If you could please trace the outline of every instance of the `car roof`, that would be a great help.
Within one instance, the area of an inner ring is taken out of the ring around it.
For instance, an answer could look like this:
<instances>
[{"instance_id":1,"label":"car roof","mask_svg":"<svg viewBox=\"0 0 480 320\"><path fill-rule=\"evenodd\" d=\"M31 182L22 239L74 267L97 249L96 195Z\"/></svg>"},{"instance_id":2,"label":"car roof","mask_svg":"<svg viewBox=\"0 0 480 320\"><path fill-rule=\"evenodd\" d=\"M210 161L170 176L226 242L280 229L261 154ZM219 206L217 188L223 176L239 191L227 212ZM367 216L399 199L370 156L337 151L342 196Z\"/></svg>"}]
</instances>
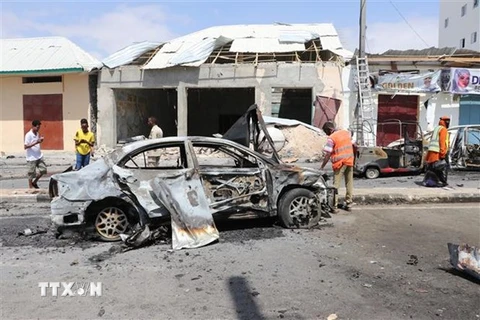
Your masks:
<instances>
[{"instance_id":1,"label":"car roof","mask_svg":"<svg viewBox=\"0 0 480 320\"><path fill-rule=\"evenodd\" d=\"M171 136L173 137L168 137L152 139L148 139L132 142L125 145L120 149L121 154L117 154L117 160L119 160L128 154L138 149L146 148L146 147L160 143L162 144L175 143L184 143L187 141L196 142L215 143L232 146L233 147L250 152L270 163L272 163L272 160L260 153L244 146L236 142L227 139L211 137L199 136Z\"/></svg>"},{"instance_id":2,"label":"car roof","mask_svg":"<svg viewBox=\"0 0 480 320\"><path fill-rule=\"evenodd\" d=\"M123 146L122 149L124 153L128 153L134 150L152 145L159 143L177 143L184 142L188 140L195 142L195 141L217 143L228 144L238 146L239 144L232 141L220 138L199 136L174 136L172 137L159 138L153 139L149 139L137 141L129 143Z\"/></svg>"}]
</instances>

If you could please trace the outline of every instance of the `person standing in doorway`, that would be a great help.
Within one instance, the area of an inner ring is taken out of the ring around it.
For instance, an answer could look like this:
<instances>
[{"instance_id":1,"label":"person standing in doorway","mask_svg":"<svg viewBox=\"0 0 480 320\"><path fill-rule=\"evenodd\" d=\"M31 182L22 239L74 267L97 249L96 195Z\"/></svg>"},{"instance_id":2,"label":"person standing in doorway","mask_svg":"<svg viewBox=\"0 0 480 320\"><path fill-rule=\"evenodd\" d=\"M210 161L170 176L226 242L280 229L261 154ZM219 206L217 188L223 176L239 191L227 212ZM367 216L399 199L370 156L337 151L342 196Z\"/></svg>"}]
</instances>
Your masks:
<instances>
[{"instance_id":1,"label":"person standing in doorway","mask_svg":"<svg viewBox=\"0 0 480 320\"><path fill-rule=\"evenodd\" d=\"M80 120L81 128L76 133L74 138L76 151L76 161L75 170L79 170L83 167L87 166L90 161L90 157L94 156L94 149L95 138L93 132L89 131L89 127L87 119L84 118Z\"/></svg>"},{"instance_id":2,"label":"person standing in doorway","mask_svg":"<svg viewBox=\"0 0 480 320\"><path fill-rule=\"evenodd\" d=\"M39 131L42 123L38 120L32 120L32 128L26 133L24 141L24 148L26 151L26 158L28 170L28 178L29 188L39 189L38 182L40 177L47 173L47 168L45 163L43 159L43 153L42 155L40 144L44 141L44 137L39 135ZM38 173L36 172L38 168Z\"/></svg>"},{"instance_id":3,"label":"person standing in doorway","mask_svg":"<svg viewBox=\"0 0 480 320\"><path fill-rule=\"evenodd\" d=\"M324 152L324 159L321 166L322 171L330 159L331 160L334 173L334 185L337 190L340 188L342 177L344 178L346 189L345 203L342 208L350 212L353 201L353 177L354 155L354 150L351 135L349 131L340 129L336 130L333 122L326 122L323 126L323 131L329 136L326 144L323 150ZM338 213L338 198L335 196L334 213Z\"/></svg>"},{"instance_id":4,"label":"person standing in doorway","mask_svg":"<svg viewBox=\"0 0 480 320\"><path fill-rule=\"evenodd\" d=\"M157 125L157 119L152 116L148 118L148 124L151 128L149 139L153 139L162 138L163 136L163 132L161 128ZM161 152L158 150L151 150L148 154L148 166L151 167L157 167L159 164L161 156Z\"/></svg>"},{"instance_id":5,"label":"person standing in doorway","mask_svg":"<svg viewBox=\"0 0 480 320\"><path fill-rule=\"evenodd\" d=\"M151 128L149 139L163 138L163 132L161 128L157 125L157 119L154 117L152 116L148 118L148 124Z\"/></svg>"}]
</instances>

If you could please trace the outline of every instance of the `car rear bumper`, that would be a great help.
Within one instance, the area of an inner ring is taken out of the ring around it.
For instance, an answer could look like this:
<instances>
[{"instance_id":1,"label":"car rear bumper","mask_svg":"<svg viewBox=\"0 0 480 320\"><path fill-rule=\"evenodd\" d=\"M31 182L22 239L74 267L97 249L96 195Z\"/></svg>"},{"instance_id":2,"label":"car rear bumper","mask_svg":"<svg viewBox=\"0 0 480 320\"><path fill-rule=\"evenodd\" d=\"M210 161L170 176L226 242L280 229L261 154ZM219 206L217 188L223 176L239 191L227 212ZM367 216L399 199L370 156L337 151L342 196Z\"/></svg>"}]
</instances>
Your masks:
<instances>
[{"instance_id":1,"label":"car rear bumper","mask_svg":"<svg viewBox=\"0 0 480 320\"><path fill-rule=\"evenodd\" d=\"M80 225L85 223L85 212L86 208L90 205L92 201L69 201L61 197L57 197L52 200L51 205L51 214L50 216L53 223L57 226L71 226Z\"/></svg>"}]
</instances>

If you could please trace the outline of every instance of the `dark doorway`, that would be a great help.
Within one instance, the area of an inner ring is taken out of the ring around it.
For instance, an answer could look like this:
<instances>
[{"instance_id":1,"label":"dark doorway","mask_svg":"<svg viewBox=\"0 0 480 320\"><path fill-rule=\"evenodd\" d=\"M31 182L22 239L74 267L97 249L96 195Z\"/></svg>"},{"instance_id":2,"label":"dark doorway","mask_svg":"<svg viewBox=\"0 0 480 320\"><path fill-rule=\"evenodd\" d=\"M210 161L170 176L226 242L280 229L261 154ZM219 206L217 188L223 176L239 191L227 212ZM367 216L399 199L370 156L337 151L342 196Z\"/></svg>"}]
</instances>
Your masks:
<instances>
[{"instance_id":1,"label":"dark doorway","mask_svg":"<svg viewBox=\"0 0 480 320\"><path fill-rule=\"evenodd\" d=\"M281 93L281 98L278 113L277 117L297 120L308 124L312 124L312 93L311 89L296 89L282 88ZM274 91L279 89L277 87Z\"/></svg>"},{"instance_id":2,"label":"dark doorway","mask_svg":"<svg viewBox=\"0 0 480 320\"><path fill-rule=\"evenodd\" d=\"M40 147L44 150L64 150L63 131L63 109L62 94L46 94L44 95L23 95L23 102L24 133L28 132L31 128L33 120L40 120L42 124L40 131L40 134L46 138Z\"/></svg>"},{"instance_id":3,"label":"dark doorway","mask_svg":"<svg viewBox=\"0 0 480 320\"><path fill-rule=\"evenodd\" d=\"M188 135L195 136L211 136L216 133L224 134L235 122L238 118L242 116L251 105L255 103L255 88L189 88L187 92L188 98Z\"/></svg>"},{"instance_id":4,"label":"dark doorway","mask_svg":"<svg viewBox=\"0 0 480 320\"><path fill-rule=\"evenodd\" d=\"M115 89L114 92L117 110L117 141L121 142L126 139L136 136L142 135L149 137L150 128L147 124L148 117L152 116L157 118L157 124L163 131L164 137L173 136L177 136L177 93L176 89Z\"/></svg>"}]
</instances>

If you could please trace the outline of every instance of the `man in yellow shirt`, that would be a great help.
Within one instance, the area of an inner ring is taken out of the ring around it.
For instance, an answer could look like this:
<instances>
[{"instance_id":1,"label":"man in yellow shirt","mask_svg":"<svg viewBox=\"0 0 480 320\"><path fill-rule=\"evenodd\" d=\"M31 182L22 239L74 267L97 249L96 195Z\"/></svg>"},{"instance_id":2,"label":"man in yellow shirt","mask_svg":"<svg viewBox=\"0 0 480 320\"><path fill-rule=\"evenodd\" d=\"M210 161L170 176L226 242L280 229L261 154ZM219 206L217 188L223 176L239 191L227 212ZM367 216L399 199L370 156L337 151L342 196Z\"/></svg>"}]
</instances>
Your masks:
<instances>
[{"instance_id":1,"label":"man in yellow shirt","mask_svg":"<svg viewBox=\"0 0 480 320\"><path fill-rule=\"evenodd\" d=\"M75 170L79 170L89 164L91 155L93 157L94 153L93 146L94 148L95 139L94 135L89 129L88 121L85 118L80 121L81 125L81 129L77 131L74 138L76 150L76 161Z\"/></svg>"}]
</instances>

